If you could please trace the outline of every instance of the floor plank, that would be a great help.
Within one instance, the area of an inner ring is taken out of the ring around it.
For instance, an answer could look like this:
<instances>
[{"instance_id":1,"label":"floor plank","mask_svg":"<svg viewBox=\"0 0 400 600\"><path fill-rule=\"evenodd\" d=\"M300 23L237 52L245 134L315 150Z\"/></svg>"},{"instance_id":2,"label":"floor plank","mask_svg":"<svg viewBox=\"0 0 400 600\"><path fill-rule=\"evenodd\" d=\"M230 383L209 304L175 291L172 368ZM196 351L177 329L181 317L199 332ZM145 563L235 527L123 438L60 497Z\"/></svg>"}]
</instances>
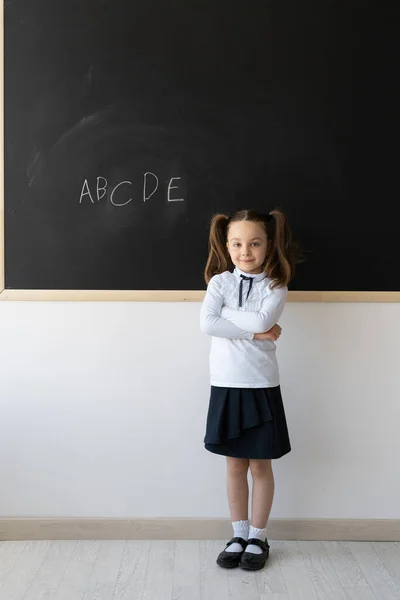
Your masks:
<instances>
[{"instance_id":1,"label":"floor plank","mask_svg":"<svg viewBox=\"0 0 400 600\"><path fill-rule=\"evenodd\" d=\"M96 540L83 541L81 540L77 542L68 565L53 600L82 600L89 583L90 577L101 546L101 542Z\"/></svg>"},{"instance_id":2,"label":"floor plank","mask_svg":"<svg viewBox=\"0 0 400 600\"><path fill-rule=\"evenodd\" d=\"M11 570L1 589L1 600L22 600L32 583L48 551L55 542L51 541L28 541L18 559Z\"/></svg>"},{"instance_id":3,"label":"floor plank","mask_svg":"<svg viewBox=\"0 0 400 600\"><path fill-rule=\"evenodd\" d=\"M397 585L400 586L400 542L371 542L372 547L386 568L392 578Z\"/></svg>"},{"instance_id":4,"label":"floor plank","mask_svg":"<svg viewBox=\"0 0 400 600\"><path fill-rule=\"evenodd\" d=\"M143 540L57 541L4 542L0 544L0 600L244 600L342 600L400 600L400 544L396 542L340 542L288 541L270 540L270 556L264 569L256 572L247 571L237 568L231 570L223 569L216 564L217 555L225 545L225 541L211 540L147 541Z\"/></svg>"},{"instance_id":5,"label":"floor plank","mask_svg":"<svg viewBox=\"0 0 400 600\"><path fill-rule=\"evenodd\" d=\"M142 600L171 600L173 579L173 574L175 551L175 545L174 541L162 541L156 540L151 542L148 556L146 574L143 587Z\"/></svg>"},{"instance_id":6,"label":"floor plank","mask_svg":"<svg viewBox=\"0 0 400 600\"><path fill-rule=\"evenodd\" d=\"M282 551L279 556L280 566L282 571L285 584L290 600L318 600L317 594L305 564L298 541L282 541Z\"/></svg>"},{"instance_id":7,"label":"floor plank","mask_svg":"<svg viewBox=\"0 0 400 600\"><path fill-rule=\"evenodd\" d=\"M379 600L400 600L400 587L393 579L372 546L370 542L348 542L349 548L357 562L365 578L368 582L371 588Z\"/></svg>"},{"instance_id":8,"label":"floor plank","mask_svg":"<svg viewBox=\"0 0 400 600\"><path fill-rule=\"evenodd\" d=\"M319 600L346 600L346 594L341 584L338 576L324 548L322 542L314 541L303 541L299 546L303 561L311 580Z\"/></svg>"},{"instance_id":9,"label":"floor plank","mask_svg":"<svg viewBox=\"0 0 400 600\"><path fill-rule=\"evenodd\" d=\"M272 540L268 540L270 547L270 553L265 568L256 573L256 578L260 599L261 600L290 600L287 588L286 587L280 563L280 557L283 550L283 543L280 541Z\"/></svg>"},{"instance_id":10,"label":"floor plank","mask_svg":"<svg viewBox=\"0 0 400 600\"><path fill-rule=\"evenodd\" d=\"M345 590L346 596L348 600L379 600L372 590L371 588L363 587L354 587L352 588L344 588Z\"/></svg>"},{"instance_id":11,"label":"floor plank","mask_svg":"<svg viewBox=\"0 0 400 600\"><path fill-rule=\"evenodd\" d=\"M231 600L242 600L246 597L246 600L259 600L260 596L256 578L256 572L246 570L238 568L228 570L229 591Z\"/></svg>"},{"instance_id":12,"label":"floor plank","mask_svg":"<svg viewBox=\"0 0 400 600\"><path fill-rule=\"evenodd\" d=\"M364 589L370 587L361 570L355 558L350 550L347 542L327 541L323 541L322 544L335 570L341 585L345 590L348 588L359 588Z\"/></svg>"},{"instance_id":13,"label":"floor plank","mask_svg":"<svg viewBox=\"0 0 400 600\"><path fill-rule=\"evenodd\" d=\"M218 555L225 546L226 542L218 540L202 540L200 543L200 578L201 600L230 600L228 576L228 570L220 567L216 563L216 559Z\"/></svg>"},{"instance_id":14,"label":"floor plank","mask_svg":"<svg viewBox=\"0 0 400 600\"><path fill-rule=\"evenodd\" d=\"M11 541L9 542L1 542L0 553L0 590L24 550L26 543L25 541Z\"/></svg>"},{"instance_id":15,"label":"floor plank","mask_svg":"<svg viewBox=\"0 0 400 600\"><path fill-rule=\"evenodd\" d=\"M66 541L59 541L51 545L26 594L22 600L53 600L59 586L69 563L73 552L78 542L68 540Z\"/></svg>"},{"instance_id":16,"label":"floor plank","mask_svg":"<svg viewBox=\"0 0 400 600\"><path fill-rule=\"evenodd\" d=\"M101 582L116 582L120 571L122 559L125 551L126 544L126 540L103 540L94 565L90 578L90 583L94 584Z\"/></svg>"},{"instance_id":17,"label":"floor plank","mask_svg":"<svg viewBox=\"0 0 400 600\"><path fill-rule=\"evenodd\" d=\"M200 541L180 540L175 542L175 556L173 573L172 600L201 600L200 573Z\"/></svg>"},{"instance_id":18,"label":"floor plank","mask_svg":"<svg viewBox=\"0 0 400 600\"><path fill-rule=\"evenodd\" d=\"M116 583L114 593L113 600L141 600L143 593L146 576L147 563L151 545L151 541L133 540L128 540L125 549L121 562L120 569Z\"/></svg>"},{"instance_id":19,"label":"floor plank","mask_svg":"<svg viewBox=\"0 0 400 600\"><path fill-rule=\"evenodd\" d=\"M114 594L116 587L116 582L121 571L121 564L125 551L127 542L124 540L103 540L98 553L92 570L90 576L87 587L84 593L83 600L113 600Z\"/></svg>"}]
</instances>

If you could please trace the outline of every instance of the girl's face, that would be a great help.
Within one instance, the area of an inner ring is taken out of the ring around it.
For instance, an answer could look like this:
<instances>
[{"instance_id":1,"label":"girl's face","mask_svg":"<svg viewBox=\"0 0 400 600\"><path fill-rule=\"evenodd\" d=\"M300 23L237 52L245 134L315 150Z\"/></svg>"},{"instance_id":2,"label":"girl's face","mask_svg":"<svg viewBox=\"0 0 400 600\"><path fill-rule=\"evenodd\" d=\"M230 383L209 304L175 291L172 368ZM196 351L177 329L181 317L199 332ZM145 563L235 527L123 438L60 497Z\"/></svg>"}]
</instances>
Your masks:
<instances>
[{"instance_id":1,"label":"girl's face","mask_svg":"<svg viewBox=\"0 0 400 600\"><path fill-rule=\"evenodd\" d=\"M267 238L265 230L262 224L258 222L246 221L233 222L229 227L227 246L233 264L243 271L250 274L257 274L263 272L263 264L265 260L267 251Z\"/></svg>"}]
</instances>

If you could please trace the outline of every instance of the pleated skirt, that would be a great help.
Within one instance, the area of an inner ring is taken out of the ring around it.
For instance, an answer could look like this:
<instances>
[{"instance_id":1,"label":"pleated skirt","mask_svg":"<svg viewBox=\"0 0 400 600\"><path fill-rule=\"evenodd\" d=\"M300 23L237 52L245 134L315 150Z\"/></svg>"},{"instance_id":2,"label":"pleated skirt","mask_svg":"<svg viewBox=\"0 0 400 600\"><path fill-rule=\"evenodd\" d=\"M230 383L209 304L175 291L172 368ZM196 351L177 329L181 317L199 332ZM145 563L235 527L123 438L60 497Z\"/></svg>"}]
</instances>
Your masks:
<instances>
[{"instance_id":1,"label":"pleated skirt","mask_svg":"<svg viewBox=\"0 0 400 600\"><path fill-rule=\"evenodd\" d=\"M280 458L291 451L291 447L286 418L280 387L252 389L242 388L231 388L211 386L211 390L204 441L205 448L212 453L239 458L270 459Z\"/></svg>"}]
</instances>

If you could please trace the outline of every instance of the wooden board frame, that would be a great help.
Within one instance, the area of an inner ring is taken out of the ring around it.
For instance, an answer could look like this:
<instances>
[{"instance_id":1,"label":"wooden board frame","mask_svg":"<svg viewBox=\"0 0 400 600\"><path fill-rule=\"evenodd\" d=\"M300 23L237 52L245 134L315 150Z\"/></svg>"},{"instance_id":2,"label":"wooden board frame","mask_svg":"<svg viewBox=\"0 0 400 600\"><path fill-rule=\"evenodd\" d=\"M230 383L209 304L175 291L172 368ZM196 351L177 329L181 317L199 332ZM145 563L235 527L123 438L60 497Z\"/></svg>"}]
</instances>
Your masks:
<instances>
[{"instance_id":1,"label":"wooden board frame","mask_svg":"<svg viewBox=\"0 0 400 600\"><path fill-rule=\"evenodd\" d=\"M4 202L4 8L2 3L0 10L0 106L1 110L0 119L0 257L0 301L134 301L147 302L152 301L161 302L202 301L205 291L161 290L157 291L135 290L37 290L5 289L5 249ZM358 291L289 291L288 301L297 302L400 302L400 292Z\"/></svg>"}]
</instances>

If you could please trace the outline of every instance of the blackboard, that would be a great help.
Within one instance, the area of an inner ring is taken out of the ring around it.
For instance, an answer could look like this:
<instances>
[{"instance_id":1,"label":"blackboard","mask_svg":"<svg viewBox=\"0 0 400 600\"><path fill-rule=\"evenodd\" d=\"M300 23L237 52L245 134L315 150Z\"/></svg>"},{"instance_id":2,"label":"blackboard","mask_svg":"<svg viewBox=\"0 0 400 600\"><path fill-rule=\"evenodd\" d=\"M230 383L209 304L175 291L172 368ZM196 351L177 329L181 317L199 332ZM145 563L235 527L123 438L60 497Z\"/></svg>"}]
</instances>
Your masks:
<instances>
[{"instance_id":1,"label":"blackboard","mask_svg":"<svg viewBox=\"0 0 400 600\"><path fill-rule=\"evenodd\" d=\"M397 26L382 3L374 12L353 2L288 1L169 0L15 0L4 3L4 287L8 290L204 290L203 270L207 256L208 227L212 214L250 207L264 212L279 206L286 214L306 257L289 288L294 291L399 291L398 248L399 203L397 168L398 59Z\"/></svg>"}]
</instances>

